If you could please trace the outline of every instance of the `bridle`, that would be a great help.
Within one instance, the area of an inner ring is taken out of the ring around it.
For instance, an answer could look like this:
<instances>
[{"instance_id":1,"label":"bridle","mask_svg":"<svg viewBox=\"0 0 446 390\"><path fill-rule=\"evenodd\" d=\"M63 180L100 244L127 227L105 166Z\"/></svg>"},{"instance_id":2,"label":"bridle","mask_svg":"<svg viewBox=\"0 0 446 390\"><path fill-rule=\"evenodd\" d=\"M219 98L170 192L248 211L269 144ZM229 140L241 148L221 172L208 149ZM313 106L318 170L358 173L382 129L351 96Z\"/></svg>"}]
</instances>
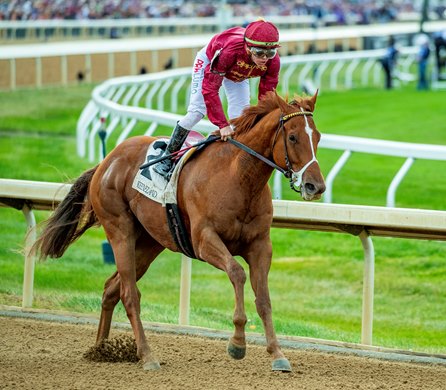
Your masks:
<instances>
[{"instance_id":1,"label":"bridle","mask_svg":"<svg viewBox=\"0 0 446 390\"><path fill-rule=\"evenodd\" d=\"M284 169L275 163L242 143L231 138L226 141L254 156L275 169L281 172L286 178L290 179L290 185L291 189L297 192L301 192L302 177L307 168L314 162L318 162L315 156L311 134L312 130L308 123L307 116L311 116L314 114L309 111L304 111L301 107L301 111L299 111L285 115L282 112L278 127L275 134L271 150L273 150L280 130L282 130L285 152L285 162L287 169ZM297 173L293 170L289 159L284 123L295 116L304 116L306 124L305 130L309 137L312 154L312 159L308 162Z\"/></svg>"},{"instance_id":2,"label":"bridle","mask_svg":"<svg viewBox=\"0 0 446 390\"><path fill-rule=\"evenodd\" d=\"M283 135L284 146L285 156L285 162L287 170L281 169L282 173L290 180L290 188L297 192L301 192L301 187L303 175L309 166L313 163L318 161L316 158L314 150L313 143L311 135L313 130L311 128L308 123L307 116L313 116L313 112L309 111L304 111L301 106L301 111L299 111L285 115L282 113L280 118L279 125L276 131L272 146L272 150L273 150L278 137L279 132L281 131ZM293 170L289 158L285 132L284 123L295 116L303 116L305 120L305 131L309 137L312 154L312 159L309 161L297 172Z\"/></svg>"}]
</instances>

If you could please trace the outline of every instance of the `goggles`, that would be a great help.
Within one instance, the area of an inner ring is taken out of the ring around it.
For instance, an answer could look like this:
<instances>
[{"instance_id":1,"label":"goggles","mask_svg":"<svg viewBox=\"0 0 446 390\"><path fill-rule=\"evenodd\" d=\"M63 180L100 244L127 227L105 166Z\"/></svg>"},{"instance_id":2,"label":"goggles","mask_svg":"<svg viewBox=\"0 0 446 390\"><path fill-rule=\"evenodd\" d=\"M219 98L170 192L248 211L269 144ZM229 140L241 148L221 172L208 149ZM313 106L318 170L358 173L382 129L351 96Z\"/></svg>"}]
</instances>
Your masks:
<instances>
[{"instance_id":1,"label":"goggles","mask_svg":"<svg viewBox=\"0 0 446 390\"><path fill-rule=\"evenodd\" d=\"M267 57L265 58L271 59L275 57L277 53L277 48L264 48L252 46L250 46L249 49L250 53L255 56L259 58L260 58Z\"/></svg>"}]
</instances>

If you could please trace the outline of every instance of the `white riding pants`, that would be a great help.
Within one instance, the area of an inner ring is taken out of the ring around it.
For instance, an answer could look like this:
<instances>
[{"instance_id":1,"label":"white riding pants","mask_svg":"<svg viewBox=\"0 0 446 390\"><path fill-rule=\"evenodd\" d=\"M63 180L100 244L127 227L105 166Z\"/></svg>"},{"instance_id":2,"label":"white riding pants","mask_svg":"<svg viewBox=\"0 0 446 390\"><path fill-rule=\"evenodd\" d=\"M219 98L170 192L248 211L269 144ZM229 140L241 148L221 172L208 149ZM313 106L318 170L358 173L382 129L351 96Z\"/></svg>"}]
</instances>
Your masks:
<instances>
[{"instance_id":1,"label":"white riding pants","mask_svg":"<svg viewBox=\"0 0 446 390\"><path fill-rule=\"evenodd\" d=\"M211 62L206 54L206 46L198 52L194 62L191 86L190 100L186 116L181 119L179 123L182 127L190 130L206 115L207 111L202 92L202 85L204 77L204 73L206 66ZM244 108L250 105L250 95L249 80L247 79L240 82L235 82L228 79L224 78L222 83L228 103L228 111L227 113L229 120L240 116Z\"/></svg>"}]
</instances>

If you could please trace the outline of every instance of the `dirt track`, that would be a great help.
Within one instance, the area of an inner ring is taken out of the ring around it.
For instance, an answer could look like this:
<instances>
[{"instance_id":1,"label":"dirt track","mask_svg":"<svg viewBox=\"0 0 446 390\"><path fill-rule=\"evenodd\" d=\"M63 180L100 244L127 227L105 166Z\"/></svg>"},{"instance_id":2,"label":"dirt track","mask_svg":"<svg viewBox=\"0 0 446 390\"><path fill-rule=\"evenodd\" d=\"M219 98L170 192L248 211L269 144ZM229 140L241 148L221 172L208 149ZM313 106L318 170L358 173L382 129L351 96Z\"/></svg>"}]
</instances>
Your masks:
<instances>
[{"instance_id":1,"label":"dirt track","mask_svg":"<svg viewBox=\"0 0 446 390\"><path fill-rule=\"evenodd\" d=\"M226 341L147 332L149 340L161 363L161 371L144 372L140 363L95 363L87 360L82 356L94 343L96 328L91 325L75 325L18 318L0 317L0 389L199 389L266 389L270 390L281 389L430 389L440 390L446 387L446 366L384 361L368 358L299 350L284 350L293 367L293 373L275 373L270 370L270 360L263 346L249 345L246 358L240 361L233 361L226 353ZM132 334L128 331L112 329L112 337Z\"/></svg>"}]
</instances>

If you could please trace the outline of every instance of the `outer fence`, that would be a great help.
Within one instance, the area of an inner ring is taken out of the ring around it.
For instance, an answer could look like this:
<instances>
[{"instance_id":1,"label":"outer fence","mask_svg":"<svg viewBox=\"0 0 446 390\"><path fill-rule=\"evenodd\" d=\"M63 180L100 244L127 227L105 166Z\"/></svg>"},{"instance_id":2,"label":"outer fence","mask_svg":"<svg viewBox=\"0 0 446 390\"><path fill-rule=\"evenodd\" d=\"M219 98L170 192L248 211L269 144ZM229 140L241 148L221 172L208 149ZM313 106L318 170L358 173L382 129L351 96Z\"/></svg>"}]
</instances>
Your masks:
<instances>
[{"instance_id":1,"label":"outer fence","mask_svg":"<svg viewBox=\"0 0 446 390\"><path fill-rule=\"evenodd\" d=\"M59 43L5 45L0 47L0 89L8 89L76 84L81 81L92 82L101 82L110 78L127 75L135 75L143 72L150 73L157 72L167 68L190 66L198 50L208 42L212 34L203 33L199 35L159 36L150 33L142 39L108 39ZM416 22L399 24L388 24L385 29L380 25L295 29L281 31L281 56L294 55L315 52L326 52L359 50L380 48L390 34L395 35L402 46L411 46L414 35L420 30ZM424 26L427 32L439 31L446 28L446 22L428 22Z\"/></svg>"},{"instance_id":2,"label":"outer fence","mask_svg":"<svg viewBox=\"0 0 446 390\"><path fill-rule=\"evenodd\" d=\"M96 39L101 38L146 37L150 35L154 36L214 33L234 25L244 25L247 21L247 17L234 17L226 13L222 13L217 17L154 18L79 20L40 20L18 21L0 21L0 42L40 41L63 40ZM300 28L314 28L314 26L325 26L333 24L327 17L319 19L311 15L300 15L278 16L271 15L266 18L276 24L280 30L286 30ZM406 32L410 28L412 32L418 30L418 16L412 14L412 17L406 17L399 22L390 25L399 25L399 31ZM442 22L435 21L425 24L427 29L437 25ZM364 31L370 26L348 26L357 27ZM382 34L394 33L387 30L389 25Z\"/></svg>"},{"instance_id":3,"label":"outer fence","mask_svg":"<svg viewBox=\"0 0 446 390\"><path fill-rule=\"evenodd\" d=\"M101 152L98 133L102 125L102 119L105 119L106 141L109 147L115 146L131 135L141 134L152 135L161 125L173 128L181 116L175 113L185 110L190 84L190 69L179 69L148 75L117 78L108 80L94 89L92 98L80 116L77 127L77 142L78 154L82 157L87 156L91 162L100 160ZM317 84L322 92L326 89L347 89L381 82L381 69L377 59L383 55L381 50L340 53L332 54L328 53L302 56L284 57L279 86L284 94L295 85L311 90ZM363 138L324 134L319 147L345 151L327 175L327 190L324 196L324 202L331 202L334 180L352 153L368 153L401 157L405 159L403 166L395 175L387 190L387 206L395 206L395 196L398 186L416 159L441 160L446 162L446 146L374 140ZM402 51L398 72L403 82L412 76L410 71L415 58L415 48L406 48ZM274 182L274 198L281 199L281 174L276 174ZM207 133L215 129L210 122L203 120L196 126L196 130ZM251 85L255 96L255 81Z\"/></svg>"},{"instance_id":4,"label":"outer fence","mask_svg":"<svg viewBox=\"0 0 446 390\"><path fill-rule=\"evenodd\" d=\"M406 238L446 240L446 211L439 211L348 205L343 205L274 200L273 226L280 228L302 229L346 233L358 236L363 247L364 255L362 322L361 343L367 345L372 345L375 252L371 236L399 237ZM19 180L0 179L0 206L13 207L23 211L28 224L27 247L31 246L35 239L35 220L32 209L51 209L61 201L69 190L71 186L56 183L34 182ZM189 324L191 274L191 259L183 256L181 272L179 323L183 325ZM34 260L26 249L24 273L23 298L23 308L31 307L33 299Z\"/></svg>"},{"instance_id":5,"label":"outer fence","mask_svg":"<svg viewBox=\"0 0 446 390\"><path fill-rule=\"evenodd\" d=\"M47 41L52 40L114 38L133 37L146 37L150 35L160 36L165 35L174 35L214 33L233 25L242 25L246 22L246 18L227 15L222 15L218 17L195 17L116 19L78 20L46 20L24 21L0 21L0 41L12 42L24 40L30 40ZM310 27L316 23L316 18L310 15L295 15L291 16L272 16L267 18L283 29Z\"/></svg>"}]
</instances>

